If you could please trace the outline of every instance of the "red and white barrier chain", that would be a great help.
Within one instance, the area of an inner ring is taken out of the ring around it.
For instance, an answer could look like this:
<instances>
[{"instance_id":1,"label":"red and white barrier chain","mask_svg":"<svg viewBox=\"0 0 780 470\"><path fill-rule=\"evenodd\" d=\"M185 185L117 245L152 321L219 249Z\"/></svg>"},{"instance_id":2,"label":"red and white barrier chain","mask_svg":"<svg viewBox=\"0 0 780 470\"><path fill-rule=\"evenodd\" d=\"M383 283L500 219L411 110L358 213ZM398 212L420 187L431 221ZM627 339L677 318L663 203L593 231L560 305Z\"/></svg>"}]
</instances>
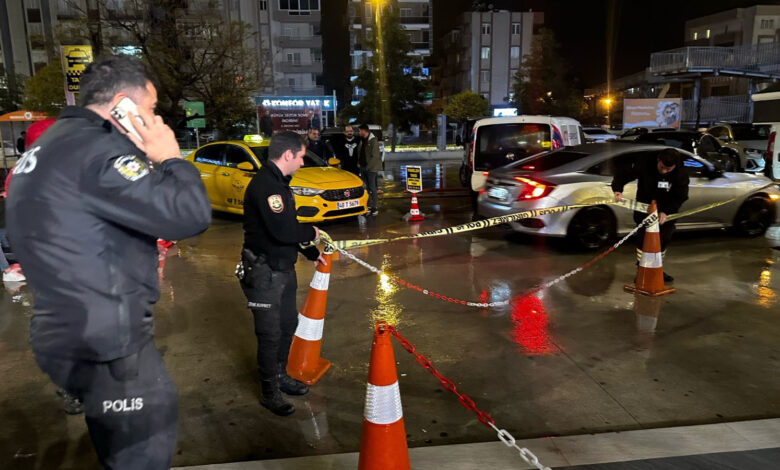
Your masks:
<instances>
[{"instance_id":1,"label":"red and white barrier chain","mask_svg":"<svg viewBox=\"0 0 780 470\"><path fill-rule=\"evenodd\" d=\"M500 306L505 306L510 304L511 300L507 300L495 302L475 302L458 299L441 294L429 289L425 289L410 282L404 280L396 276L387 274L383 270L372 265L340 248L336 248L340 253L369 270L379 275L385 275L391 281L399 285L437 299L447 302L470 307L485 308ZM534 287L521 294L520 297L534 294L553 286L589 267L609 254L618 248L645 226L653 223L659 219L656 213L655 213L649 215L629 233L606 250L602 252L585 263L558 277L539 286Z\"/></svg>"},{"instance_id":2,"label":"red and white barrier chain","mask_svg":"<svg viewBox=\"0 0 780 470\"><path fill-rule=\"evenodd\" d=\"M423 355L417 352L414 346L396 330L396 328L382 321L379 328L385 327L390 332L406 351L413 355L421 366L428 371L439 380L443 388L458 397L459 403L465 408L474 413L480 422L496 431L498 437L503 443L509 447L513 447L518 451L521 458L527 463L534 466L539 470L551 470L550 468L543 465L532 451L524 447L520 447L516 444L516 440L509 432L504 429L499 429L495 424L494 419L485 412L479 409L471 398L464 394L458 392L454 383L449 379L443 376L430 361L430 360Z\"/></svg>"}]
</instances>

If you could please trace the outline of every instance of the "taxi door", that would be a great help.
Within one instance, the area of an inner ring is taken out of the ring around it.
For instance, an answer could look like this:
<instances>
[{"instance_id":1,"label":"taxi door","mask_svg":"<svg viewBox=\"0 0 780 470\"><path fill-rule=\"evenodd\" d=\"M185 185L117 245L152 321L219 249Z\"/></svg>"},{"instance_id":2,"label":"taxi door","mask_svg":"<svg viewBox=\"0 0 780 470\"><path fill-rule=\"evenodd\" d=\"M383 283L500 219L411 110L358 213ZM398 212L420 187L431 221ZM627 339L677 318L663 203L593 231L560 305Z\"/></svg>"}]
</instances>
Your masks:
<instances>
[{"instance_id":1,"label":"taxi door","mask_svg":"<svg viewBox=\"0 0 780 470\"><path fill-rule=\"evenodd\" d=\"M249 183L252 177L257 170L257 166L249 154L242 146L234 144L227 144L226 148L224 164L217 169L215 182L220 199L230 212L243 213L243 204L244 194ZM248 171L237 168L238 164L248 162L252 165L254 171Z\"/></svg>"},{"instance_id":2,"label":"taxi door","mask_svg":"<svg viewBox=\"0 0 780 470\"><path fill-rule=\"evenodd\" d=\"M202 147L196 151L193 159L193 163L200 173L201 179L211 202L212 207L216 208L220 208L224 207L220 197L218 197L216 183L216 173L220 168L224 160L224 156L225 144L211 144Z\"/></svg>"}]
</instances>

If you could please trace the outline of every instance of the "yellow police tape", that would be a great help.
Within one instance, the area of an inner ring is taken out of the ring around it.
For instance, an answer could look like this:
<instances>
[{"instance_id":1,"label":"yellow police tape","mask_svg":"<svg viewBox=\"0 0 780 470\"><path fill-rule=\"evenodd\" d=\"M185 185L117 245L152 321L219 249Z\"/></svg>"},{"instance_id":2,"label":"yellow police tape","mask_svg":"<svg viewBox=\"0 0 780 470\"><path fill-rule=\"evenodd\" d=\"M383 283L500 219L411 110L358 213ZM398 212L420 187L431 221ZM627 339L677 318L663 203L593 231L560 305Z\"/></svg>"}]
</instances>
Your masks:
<instances>
[{"instance_id":1,"label":"yellow police tape","mask_svg":"<svg viewBox=\"0 0 780 470\"><path fill-rule=\"evenodd\" d=\"M325 232L320 230L321 240L328 248L329 244L334 249L348 250L353 248L383 244L403 240L433 237L462 233L510 223L529 218L560 213L574 209L598 205L613 205L640 212L647 212L649 208L648 204L631 199L624 198L617 202L612 199L596 199L586 203L529 210L513 214L474 221L452 227L430 231L414 235L407 235L390 238L359 240L344 240L340 241L334 240ZM730 203L745 196L744 194L725 200L709 204L678 213L669 215L666 220L674 220ZM760 191L776 183L771 183L754 190L754 192Z\"/></svg>"}]
</instances>

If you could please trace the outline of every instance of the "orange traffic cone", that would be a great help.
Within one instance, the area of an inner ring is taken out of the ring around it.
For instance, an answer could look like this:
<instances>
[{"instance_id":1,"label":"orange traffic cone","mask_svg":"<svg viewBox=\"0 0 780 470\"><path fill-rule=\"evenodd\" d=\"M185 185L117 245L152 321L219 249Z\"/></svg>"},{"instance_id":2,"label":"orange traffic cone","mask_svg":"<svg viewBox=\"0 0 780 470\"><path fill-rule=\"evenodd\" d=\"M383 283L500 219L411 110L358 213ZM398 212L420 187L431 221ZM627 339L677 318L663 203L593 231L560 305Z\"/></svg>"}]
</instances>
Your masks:
<instances>
[{"instance_id":1,"label":"orange traffic cone","mask_svg":"<svg viewBox=\"0 0 780 470\"><path fill-rule=\"evenodd\" d=\"M409 470L409 450L406 446L406 432L404 428L404 413L401 407L401 392L398 387L398 378L395 371L395 358L389 332L385 323L380 321L374 325L374 342L371 346L371 361L368 366L368 388L366 392L366 401L363 411L363 430L360 436L360 456L358 460L358 470Z\"/></svg>"},{"instance_id":2,"label":"orange traffic cone","mask_svg":"<svg viewBox=\"0 0 780 470\"><path fill-rule=\"evenodd\" d=\"M309 385L315 384L324 374L330 366L330 361L320 357L321 342L324 324L324 320L332 258L332 254L327 249L322 253L327 265L318 264L301 312L298 316L298 325L293 338L288 357L287 373L291 377Z\"/></svg>"},{"instance_id":3,"label":"orange traffic cone","mask_svg":"<svg viewBox=\"0 0 780 470\"><path fill-rule=\"evenodd\" d=\"M634 285L625 285L624 290L628 292L634 292L649 296L659 296L675 292L675 288L665 288L663 280L663 272L659 222L656 220L646 228L641 259L640 258L637 274ZM652 201L649 208L648 213L657 215L657 209L656 202Z\"/></svg>"},{"instance_id":4,"label":"orange traffic cone","mask_svg":"<svg viewBox=\"0 0 780 470\"><path fill-rule=\"evenodd\" d=\"M417 198L416 193L412 193L411 207L410 212L410 216L409 221L415 222L424 220L424 216L421 213L418 206L418 202Z\"/></svg>"}]
</instances>

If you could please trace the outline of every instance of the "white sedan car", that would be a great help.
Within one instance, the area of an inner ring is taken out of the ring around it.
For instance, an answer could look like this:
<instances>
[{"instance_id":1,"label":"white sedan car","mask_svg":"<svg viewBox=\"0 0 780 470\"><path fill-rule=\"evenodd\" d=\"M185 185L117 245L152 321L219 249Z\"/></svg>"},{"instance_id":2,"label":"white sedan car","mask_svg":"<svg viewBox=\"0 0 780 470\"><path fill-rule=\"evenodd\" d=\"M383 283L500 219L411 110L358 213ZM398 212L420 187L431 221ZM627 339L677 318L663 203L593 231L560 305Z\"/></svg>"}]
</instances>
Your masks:
<instances>
[{"instance_id":1,"label":"white sedan car","mask_svg":"<svg viewBox=\"0 0 780 470\"><path fill-rule=\"evenodd\" d=\"M588 144L535 155L490 172L484 192L478 197L478 216L489 217L503 216L527 210L585 203L613 198L611 184L616 168L649 153L655 154L668 147L617 142L599 144ZM776 220L775 201L780 198L780 188L763 175L722 172L708 161L683 150L678 150L684 155L684 164L690 176L689 198L681 207L680 212L736 197L733 202L682 218L677 223L677 230L706 229L732 227L745 236L761 236ZM595 205L561 213L525 219L510 224L515 231L554 237L568 237L573 244L586 249L594 249L605 246L619 233L626 233L635 227L632 211L610 205ZM625 186L624 197L634 199L636 191L636 181Z\"/></svg>"}]
</instances>

